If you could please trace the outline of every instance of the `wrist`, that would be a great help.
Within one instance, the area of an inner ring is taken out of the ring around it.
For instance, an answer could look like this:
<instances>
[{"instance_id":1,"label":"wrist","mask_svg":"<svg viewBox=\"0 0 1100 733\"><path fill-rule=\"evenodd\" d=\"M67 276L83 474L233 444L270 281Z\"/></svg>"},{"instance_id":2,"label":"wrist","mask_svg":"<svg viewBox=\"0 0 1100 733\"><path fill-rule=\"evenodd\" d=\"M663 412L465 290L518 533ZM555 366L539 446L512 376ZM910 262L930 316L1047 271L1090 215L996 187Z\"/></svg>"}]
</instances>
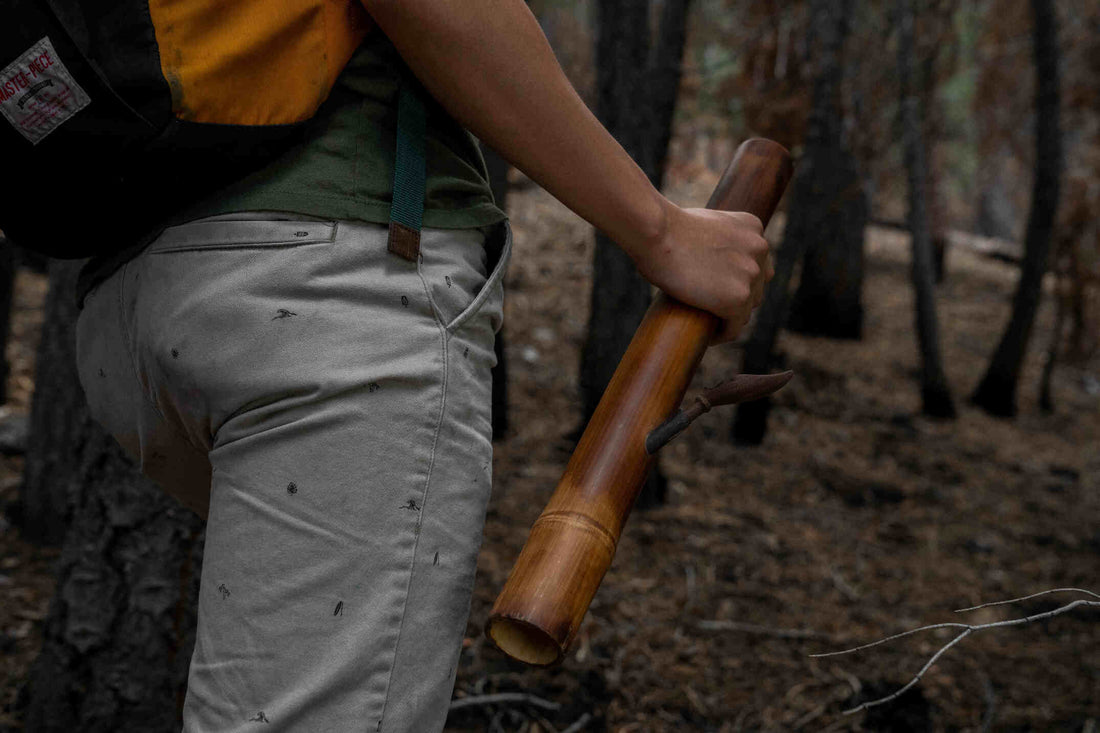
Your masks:
<instances>
[{"instance_id":1,"label":"wrist","mask_svg":"<svg viewBox=\"0 0 1100 733\"><path fill-rule=\"evenodd\" d=\"M664 246L677 207L665 197L654 189L654 194L635 214L626 233L616 240L620 246L631 258L637 264L652 258Z\"/></svg>"}]
</instances>

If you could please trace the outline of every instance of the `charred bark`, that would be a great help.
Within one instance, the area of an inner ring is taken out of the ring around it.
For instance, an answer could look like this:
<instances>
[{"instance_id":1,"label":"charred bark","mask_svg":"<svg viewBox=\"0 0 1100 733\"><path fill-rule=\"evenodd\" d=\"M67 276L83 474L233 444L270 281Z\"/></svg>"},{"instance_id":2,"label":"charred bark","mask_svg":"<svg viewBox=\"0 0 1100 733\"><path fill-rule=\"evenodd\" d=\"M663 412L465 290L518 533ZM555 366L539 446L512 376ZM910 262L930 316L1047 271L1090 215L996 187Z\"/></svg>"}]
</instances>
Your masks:
<instances>
[{"instance_id":1,"label":"charred bark","mask_svg":"<svg viewBox=\"0 0 1100 733\"><path fill-rule=\"evenodd\" d=\"M1058 282L1055 289L1056 295L1056 304L1055 321L1051 333L1040 376L1039 387L1038 408L1044 413L1049 414L1054 412L1053 389L1052 385L1054 372L1061 347L1067 308L1067 296L1062 293L1062 284Z\"/></svg>"},{"instance_id":2,"label":"charred bark","mask_svg":"<svg viewBox=\"0 0 1100 733\"><path fill-rule=\"evenodd\" d=\"M38 733L81 731L168 733L180 730L183 693L194 639L202 542L200 520L141 477L110 437L100 434L92 439L81 463L85 487L74 507L76 512L59 561L57 590L46 620L42 649L30 670L27 686L26 730Z\"/></svg>"},{"instance_id":3,"label":"charred bark","mask_svg":"<svg viewBox=\"0 0 1100 733\"><path fill-rule=\"evenodd\" d=\"M908 217L912 243L912 278L915 296L915 323L922 363L921 376L922 412L929 416L954 419L956 413L948 382L943 369L935 301L936 266L928 209L927 146L923 133L921 101L915 90L914 30L916 13L913 0L898 0L897 6L899 27L898 63L904 154L908 183L909 213Z\"/></svg>"},{"instance_id":4,"label":"charred bark","mask_svg":"<svg viewBox=\"0 0 1100 733\"><path fill-rule=\"evenodd\" d=\"M54 261L36 377L32 432L23 497L28 533L65 541L57 570L57 589L46 620L41 652L31 668L24 695L26 730L41 733L84 731L178 732L181 703L193 641L201 549L201 521L144 479L115 443L88 415L77 379L73 350L75 316L72 285L79 263Z\"/></svg>"},{"instance_id":5,"label":"charred bark","mask_svg":"<svg viewBox=\"0 0 1100 733\"><path fill-rule=\"evenodd\" d=\"M814 104L820 136L814 143L818 160L829 159L829 164L814 166L824 196L802 202L803 207L819 207L824 213L791 212L791 216L812 216L820 223L809 235L800 281L791 306L787 327L796 332L842 339L859 339L862 334L863 311L862 307L863 257L864 231L868 221L869 209L863 178L857 168L855 156L845 139L840 89L844 74L843 46L849 33L853 2L847 0L828 10L813 5L823 51L815 82L822 94L815 93ZM807 139L807 155L811 153Z\"/></svg>"},{"instance_id":6,"label":"charred bark","mask_svg":"<svg viewBox=\"0 0 1100 733\"><path fill-rule=\"evenodd\" d=\"M831 226L830 220L838 216L845 199L834 186L832 171L848 165L847 156L835 143L841 136L840 119L835 113L839 92L839 69L846 22L851 13L852 1L813 0L811 25L816 31L820 62L815 75L811 113L808 119L803 156L799 161L791 188L786 225L782 244L776 253L775 274L769 285L744 351L742 369L744 373L768 373L773 367L773 355L780 330L787 319L790 304L789 287L796 267L813 241ZM770 400L764 399L737 406L731 433L735 443L745 445L759 445L765 434Z\"/></svg>"},{"instance_id":7,"label":"charred bark","mask_svg":"<svg viewBox=\"0 0 1100 733\"><path fill-rule=\"evenodd\" d=\"M0 404L7 403L7 384L10 371L10 366L6 356L6 346L8 341L10 330L11 313L14 290L17 259L12 245L0 235Z\"/></svg>"},{"instance_id":8,"label":"charred bark","mask_svg":"<svg viewBox=\"0 0 1100 733\"><path fill-rule=\"evenodd\" d=\"M986 372L970 401L994 416L1011 417L1016 413L1016 392L1021 368L1041 296L1042 278L1046 272L1060 191L1063 155L1060 125L1060 83L1056 9L1052 0L1030 0L1034 22L1033 38L1036 78L1036 157L1032 204L1026 228L1024 257L1009 323Z\"/></svg>"},{"instance_id":9,"label":"charred bark","mask_svg":"<svg viewBox=\"0 0 1100 733\"><path fill-rule=\"evenodd\" d=\"M650 3L633 0L601 0L598 4L597 71L597 113L602 122L658 188L662 182L680 78L689 0L669 0L665 2L657 41L650 43ZM591 416L651 301L650 284L638 273L630 257L599 231L596 236L590 318L581 357L580 380L584 423ZM657 463L639 497L637 505L642 508L663 503L666 483Z\"/></svg>"},{"instance_id":10,"label":"charred bark","mask_svg":"<svg viewBox=\"0 0 1100 733\"><path fill-rule=\"evenodd\" d=\"M649 149L642 162L644 171L659 190L663 187L674 116L683 72L683 55L686 42L688 12L690 8L690 0L664 0L658 31L652 54L646 81L652 112L649 118L650 129L647 135Z\"/></svg>"},{"instance_id":11,"label":"charred bark","mask_svg":"<svg viewBox=\"0 0 1100 733\"><path fill-rule=\"evenodd\" d=\"M22 531L28 539L41 544L59 545L63 540L71 519L75 496L81 491L80 467L74 457L81 455L94 430L76 374L74 327L78 310L72 297L81 262L54 260L49 264L49 287L41 336L36 356L35 392L32 398L28 446L21 489L19 514Z\"/></svg>"}]
</instances>

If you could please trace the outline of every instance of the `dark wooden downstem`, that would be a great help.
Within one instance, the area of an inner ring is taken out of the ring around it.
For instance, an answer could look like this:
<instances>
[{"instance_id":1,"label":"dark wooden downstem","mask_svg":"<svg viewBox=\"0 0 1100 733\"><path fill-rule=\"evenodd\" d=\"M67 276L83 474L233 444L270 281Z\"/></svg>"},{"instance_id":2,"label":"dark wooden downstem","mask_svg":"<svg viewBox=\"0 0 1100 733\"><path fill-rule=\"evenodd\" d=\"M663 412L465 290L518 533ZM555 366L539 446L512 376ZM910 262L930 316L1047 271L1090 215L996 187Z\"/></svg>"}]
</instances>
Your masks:
<instances>
[{"instance_id":1,"label":"dark wooden downstem","mask_svg":"<svg viewBox=\"0 0 1100 733\"><path fill-rule=\"evenodd\" d=\"M778 374L759 375L753 374L740 374L725 382L707 390L698 395L690 406L679 411L671 418L650 432L645 441L646 453L653 454L669 442L692 423L696 419L714 407L748 402L771 395L787 384L795 373L789 370Z\"/></svg>"},{"instance_id":2,"label":"dark wooden downstem","mask_svg":"<svg viewBox=\"0 0 1100 733\"><path fill-rule=\"evenodd\" d=\"M645 449L645 437L679 405L697 366L719 324L719 318L660 294L647 312L598 405L550 501L538 519L490 615L486 628L487 636L510 657L532 664L547 665L563 658L612 559L623 526L652 461ZM766 224L776 208L791 174L791 158L782 145L756 138L741 145L707 205L711 208L752 212Z\"/></svg>"}]
</instances>

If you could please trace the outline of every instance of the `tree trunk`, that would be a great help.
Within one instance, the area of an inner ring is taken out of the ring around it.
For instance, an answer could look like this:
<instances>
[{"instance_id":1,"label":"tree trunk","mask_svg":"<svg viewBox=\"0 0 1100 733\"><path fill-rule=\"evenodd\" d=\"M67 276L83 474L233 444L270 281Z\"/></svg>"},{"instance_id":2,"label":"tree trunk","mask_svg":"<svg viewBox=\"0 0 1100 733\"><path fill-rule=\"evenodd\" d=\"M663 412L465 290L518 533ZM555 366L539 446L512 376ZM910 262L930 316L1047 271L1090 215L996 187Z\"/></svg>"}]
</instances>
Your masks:
<instances>
[{"instance_id":1,"label":"tree trunk","mask_svg":"<svg viewBox=\"0 0 1100 733\"><path fill-rule=\"evenodd\" d=\"M941 187L943 175L932 151L926 142L943 137L942 127L938 122L926 121L923 127L922 139L925 143L925 182L924 186L928 224L933 255L934 277L935 284L942 284L946 280L949 245L947 235L947 218ZM928 108L935 103L935 97L930 93L922 95L919 103L926 116L940 117Z\"/></svg>"},{"instance_id":2,"label":"tree trunk","mask_svg":"<svg viewBox=\"0 0 1100 733\"><path fill-rule=\"evenodd\" d=\"M1055 290L1055 322L1050 334L1050 338L1040 376L1039 387L1038 407L1043 413L1050 414L1054 412L1054 404L1052 383L1054 371L1062 344L1062 337L1069 298L1068 287L1063 287L1063 283L1056 281ZM1062 280L1059 273L1058 281Z\"/></svg>"},{"instance_id":3,"label":"tree trunk","mask_svg":"<svg viewBox=\"0 0 1100 733\"><path fill-rule=\"evenodd\" d=\"M0 237L0 404L5 404L7 400L7 385L10 372L10 366L6 356L6 347L10 333L11 309L14 291L16 267L16 256L12 245Z\"/></svg>"},{"instance_id":4,"label":"tree trunk","mask_svg":"<svg viewBox=\"0 0 1100 733\"><path fill-rule=\"evenodd\" d=\"M596 53L598 98L597 113L604 125L634 159L644 166L648 147L645 143L645 104L638 104L647 97L640 93L640 71L647 65L649 30L649 3L627 0L600 0L597 6L598 24ZM584 422L592 415L634 331L650 302L650 286L637 272L630 258L601 233L597 231L588 333L582 350L580 374Z\"/></svg>"},{"instance_id":5,"label":"tree trunk","mask_svg":"<svg viewBox=\"0 0 1100 733\"><path fill-rule=\"evenodd\" d=\"M1063 166L1059 108L1060 94L1056 11L1052 0L1030 0L1034 20L1033 39L1036 75L1036 159L1032 204L1025 237L1025 251L1009 324L982 380L971 399L973 403L992 415L1010 417L1016 414L1016 390L1023 360L1041 295L1042 278L1046 271L1060 190L1060 180Z\"/></svg>"},{"instance_id":6,"label":"tree trunk","mask_svg":"<svg viewBox=\"0 0 1100 733\"><path fill-rule=\"evenodd\" d=\"M914 14L923 18L914 17L912 46L915 66L910 68L908 81L919 89L918 103L924 175L925 205L933 255L935 282L939 284L945 281L948 249L946 205L943 198L941 182L944 176L932 143L946 137L945 122L942 106L936 102L937 80L936 68L938 59L944 54L955 54L957 43L951 30L950 19L956 4L942 0L925 0L919 11L914 10ZM923 34L921 19L926 21Z\"/></svg>"},{"instance_id":7,"label":"tree trunk","mask_svg":"<svg viewBox=\"0 0 1100 733\"><path fill-rule=\"evenodd\" d=\"M75 342L74 327L77 311L73 295L81 261L52 260L49 265L49 288L41 337L36 356L36 388L32 398L28 447L20 496L21 528L27 538L41 544L59 545L63 540L71 518L75 497L81 490L79 470L75 457L80 455L94 430L75 371Z\"/></svg>"},{"instance_id":8,"label":"tree trunk","mask_svg":"<svg viewBox=\"0 0 1100 733\"><path fill-rule=\"evenodd\" d=\"M505 356L505 332L503 328L496 335L494 346L497 362L491 371L492 384L491 403L492 436L495 441L504 437L508 429L507 372L507 364ZM493 150L482 144L481 150L484 157L489 178L489 183L496 205L507 212L507 198L509 190L508 172L510 167L507 161Z\"/></svg>"},{"instance_id":9,"label":"tree trunk","mask_svg":"<svg viewBox=\"0 0 1100 733\"><path fill-rule=\"evenodd\" d=\"M912 275L915 297L915 322L922 362L921 389L924 415L954 419L956 413L948 382L942 366L935 301L936 268L927 202L927 150L923 132L920 103L914 83L916 65L914 55L915 0L897 0L899 29L898 60L901 114L909 198L909 227L912 239Z\"/></svg>"},{"instance_id":10,"label":"tree trunk","mask_svg":"<svg viewBox=\"0 0 1100 733\"><path fill-rule=\"evenodd\" d=\"M819 235L837 225L832 220L841 216L843 207L852 205L850 199L862 196L862 189L857 195L850 190L838 190L835 186L835 171L850 166L847 154L838 147L837 142L841 136L840 118L837 114L842 46L847 20L851 15L852 1L813 0L811 7L811 25L817 36L814 46L819 49L819 65L815 74L812 108L808 120L803 156L798 163L791 190L783 242L776 255L775 274L767 289L745 348L742 369L744 373L768 373L773 365L773 354L780 330L787 318L789 303L789 285L795 269L810 245ZM756 445L763 441L770 401L765 399L739 405L734 416L732 435L735 442L744 445Z\"/></svg>"},{"instance_id":11,"label":"tree trunk","mask_svg":"<svg viewBox=\"0 0 1100 733\"><path fill-rule=\"evenodd\" d=\"M140 476L115 443L88 415L76 375L72 346L75 317L72 282L79 263L52 263L51 284L37 370L34 415L27 467L38 466L23 488L31 527L65 539L57 572L57 589L46 620L42 648L29 673L26 689L26 730L41 733L81 731L163 733L180 730L180 711L194 634L201 547L201 521Z\"/></svg>"},{"instance_id":12,"label":"tree trunk","mask_svg":"<svg viewBox=\"0 0 1100 733\"><path fill-rule=\"evenodd\" d=\"M828 211L814 217L820 222L806 243L805 263L791 307L788 328L801 333L844 339L860 339L862 331L863 311L861 301L863 274L863 246L869 208L863 179L857 168L854 154L845 140L840 90L844 72L843 47L850 28L852 1L846 0L819 17L818 31L824 51L815 84L823 87L820 97L815 93L815 113L820 117L818 124L828 132L814 143L821 148L816 155L830 157L831 164L815 166L825 196L803 203Z\"/></svg>"},{"instance_id":13,"label":"tree trunk","mask_svg":"<svg viewBox=\"0 0 1100 733\"><path fill-rule=\"evenodd\" d=\"M646 136L649 148L642 161L643 169L659 190L663 188L674 117L682 76L690 0L664 0L656 41L649 64L649 72L641 82L650 101L652 111L649 117L650 128Z\"/></svg>"},{"instance_id":14,"label":"tree trunk","mask_svg":"<svg viewBox=\"0 0 1100 733\"><path fill-rule=\"evenodd\" d=\"M1065 297L1070 301L1067 307L1070 326L1067 351L1073 361L1084 364L1097 348L1099 334L1097 328L1093 328L1089 312L1088 278L1090 274L1086 265L1082 262L1081 243L1078 239L1074 238L1066 242L1068 293Z\"/></svg>"},{"instance_id":15,"label":"tree trunk","mask_svg":"<svg viewBox=\"0 0 1100 733\"><path fill-rule=\"evenodd\" d=\"M596 49L598 98L597 114L610 132L639 164L656 187L660 187L663 178L674 109L679 86L689 0L665 0L658 40L650 49L650 3L637 0L600 0L597 7L598 33ZM592 415L651 300L650 284L640 276L629 257L601 233L596 234L589 329L581 354L580 379L584 423ZM666 482L656 463L636 503L642 508L663 503Z\"/></svg>"},{"instance_id":16,"label":"tree trunk","mask_svg":"<svg viewBox=\"0 0 1100 733\"><path fill-rule=\"evenodd\" d=\"M832 206L830 215L822 221L823 228L813 234L805 256L798 287L794 297L787 326L790 330L800 333L837 339L859 340L862 335L863 309L861 301L863 276L864 232L868 219L868 203L861 177L854 167L854 159L850 153L844 152L835 156L833 167L827 172L835 186L831 189L833 201L820 201L817 205Z\"/></svg>"}]
</instances>

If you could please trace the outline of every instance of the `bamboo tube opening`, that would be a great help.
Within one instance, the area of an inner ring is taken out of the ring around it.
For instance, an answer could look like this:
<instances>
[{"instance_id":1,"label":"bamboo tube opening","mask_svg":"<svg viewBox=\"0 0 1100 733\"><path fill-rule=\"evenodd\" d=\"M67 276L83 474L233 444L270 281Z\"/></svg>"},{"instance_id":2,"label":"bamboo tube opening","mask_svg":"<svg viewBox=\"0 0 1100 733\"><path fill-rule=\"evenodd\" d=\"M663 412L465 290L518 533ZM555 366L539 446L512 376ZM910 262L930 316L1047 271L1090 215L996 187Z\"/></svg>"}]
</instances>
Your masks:
<instances>
[{"instance_id":1,"label":"bamboo tube opening","mask_svg":"<svg viewBox=\"0 0 1100 733\"><path fill-rule=\"evenodd\" d=\"M551 636L532 624L514 619L497 617L490 620L487 626L487 632L493 642L508 655L522 662L533 665L546 666L555 663L561 655L561 650L558 644Z\"/></svg>"}]
</instances>

